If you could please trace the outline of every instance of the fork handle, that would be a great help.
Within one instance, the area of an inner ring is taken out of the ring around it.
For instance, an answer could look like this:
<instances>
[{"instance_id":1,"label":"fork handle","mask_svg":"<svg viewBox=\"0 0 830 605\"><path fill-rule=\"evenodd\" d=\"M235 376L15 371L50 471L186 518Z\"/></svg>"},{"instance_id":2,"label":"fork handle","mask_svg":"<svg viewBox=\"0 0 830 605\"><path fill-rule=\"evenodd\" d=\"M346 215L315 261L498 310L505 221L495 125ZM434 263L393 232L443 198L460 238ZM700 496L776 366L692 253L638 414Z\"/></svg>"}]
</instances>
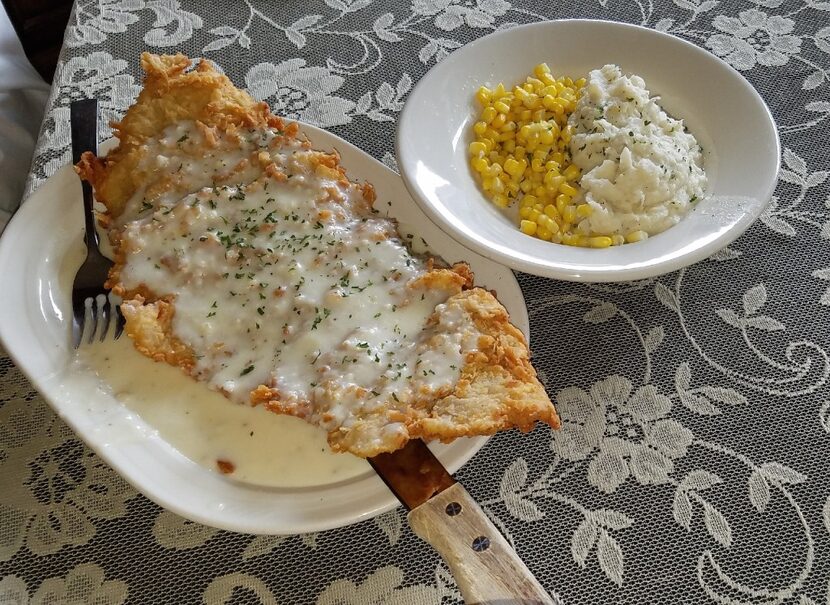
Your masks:
<instances>
[{"instance_id":1,"label":"fork handle","mask_svg":"<svg viewBox=\"0 0 830 605\"><path fill-rule=\"evenodd\" d=\"M89 151L97 156L98 106L97 99L83 99L71 102L70 107L71 140L72 148L73 164L80 162L82 153ZM95 227L93 207L93 194L91 186L85 179L81 181L85 221L85 241L88 250L99 250L99 240L97 231Z\"/></svg>"}]
</instances>

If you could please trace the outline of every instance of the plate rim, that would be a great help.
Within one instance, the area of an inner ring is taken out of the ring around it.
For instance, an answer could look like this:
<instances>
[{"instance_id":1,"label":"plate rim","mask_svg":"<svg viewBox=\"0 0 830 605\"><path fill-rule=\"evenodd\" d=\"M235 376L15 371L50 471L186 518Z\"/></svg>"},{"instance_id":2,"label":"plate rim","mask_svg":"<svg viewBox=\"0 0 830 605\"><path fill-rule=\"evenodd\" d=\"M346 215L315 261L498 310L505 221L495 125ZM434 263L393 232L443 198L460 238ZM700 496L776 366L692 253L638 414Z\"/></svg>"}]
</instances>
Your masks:
<instances>
[{"instance_id":1,"label":"plate rim","mask_svg":"<svg viewBox=\"0 0 830 605\"><path fill-rule=\"evenodd\" d=\"M314 492L332 485L339 490L344 482L369 480L373 485L382 489L382 495L358 511L348 510L346 505L324 519L314 518L298 524L296 519L280 519L285 515L275 514L268 526L243 518L232 520L217 516L206 509L194 509L182 507L176 491L166 492L164 484L147 482L148 469L124 464L128 461L116 456L116 449L84 435L82 415L66 414L59 399L69 356L63 360L64 370L42 376L38 375L43 366L30 362L24 346L17 344L17 333L26 332L30 338L28 345L40 349L41 345L31 332L31 321L12 321L8 308L15 306L8 298L4 305L8 310L0 315L0 342L16 367L39 393L53 412L72 429L76 437L94 452L137 491L163 508L202 524L236 532L254 534L285 535L332 529L363 521L393 509L401 505L377 476L369 473L336 483L319 486L288 488L265 487L252 484L238 484L251 491ZM26 230L54 195L80 200L80 186L74 194L63 191L51 191L72 169L66 164L48 178L27 198L9 222L0 240L0 267L18 268L16 274L6 273L4 281L24 285L19 294L21 300L27 299L25 282L33 280L22 269L23 261L14 262L15 242L32 231ZM397 173L355 145L328 131L299 122L301 129L317 148L349 151L347 155L367 162L372 171L380 171L384 178L401 182L400 193L411 197ZM511 320L524 334L529 342L529 319L523 293L515 276L509 269L483 256L484 261L494 265L498 278L509 284L518 305L511 315ZM489 440L489 435L454 442L464 447L446 467L454 473L470 460ZM164 440L156 436L179 456L197 468L218 477L219 475L188 459ZM347 159L342 165L354 180L368 175L354 175ZM70 254L74 236L67 235L64 251ZM417 207L425 221L433 225L438 233L442 233L430 218ZM113 144L113 139L108 139L100 144L101 151ZM46 261L39 258L31 261L43 266ZM39 191L42 197L35 197Z\"/></svg>"},{"instance_id":2,"label":"plate rim","mask_svg":"<svg viewBox=\"0 0 830 605\"><path fill-rule=\"evenodd\" d=\"M721 58L690 42L672 34L636 24L600 19L575 18L538 21L491 33L469 42L455 51L443 61L432 67L416 84L408 96L396 126L395 149L401 177L411 196L435 225L450 237L479 254L515 270L547 278L586 283L609 283L644 279L660 276L703 260L736 240L760 217L775 191L781 167L781 143L777 125L769 107L760 94L744 76ZM537 256L532 258L526 255L521 258L493 247L472 232L459 227L456 220L444 216L426 198L417 182L413 165L418 157L410 157L403 144L410 122L417 125L418 119L413 117L416 105L413 101L430 85L430 79L443 70L457 57L473 53L481 42L514 35L517 30L558 28L570 25L597 25L634 30L685 46L688 50L714 60L736 77L762 107L767 126L771 128L775 159L775 170L758 204L722 233L677 259L671 257L649 265L620 268L612 271L602 266L581 266L577 269L567 267L565 263L556 264L544 263Z\"/></svg>"}]
</instances>

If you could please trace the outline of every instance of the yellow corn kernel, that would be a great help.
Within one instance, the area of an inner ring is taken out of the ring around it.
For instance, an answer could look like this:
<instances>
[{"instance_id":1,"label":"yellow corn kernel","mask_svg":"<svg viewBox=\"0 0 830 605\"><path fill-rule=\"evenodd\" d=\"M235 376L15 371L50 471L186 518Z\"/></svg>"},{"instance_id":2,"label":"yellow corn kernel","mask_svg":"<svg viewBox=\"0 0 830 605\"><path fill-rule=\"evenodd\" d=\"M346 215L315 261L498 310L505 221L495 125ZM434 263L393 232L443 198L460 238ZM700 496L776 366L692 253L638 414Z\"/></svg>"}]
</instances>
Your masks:
<instances>
[{"instance_id":1,"label":"yellow corn kernel","mask_svg":"<svg viewBox=\"0 0 830 605\"><path fill-rule=\"evenodd\" d=\"M492 91L485 86L481 86L476 93L476 99L484 106L490 102L492 95Z\"/></svg>"},{"instance_id":2,"label":"yellow corn kernel","mask_svg":"<svg viewBox=\"0 0 830 605\"><path fill-rule=\"evenodd\" d=\"M524 206L526 207L521 207L519 210L519 216L523 219L528 219L533 209L530 207Z\"/></svg>"},{"instance_id":3,"label":"yellow corn kernel","mask_svg":"<svg viewBox=\"0 0 830 605\"><path fill-rule=\"evenodd\" d=\"M578 166L571 164L562 173L568 181L574 181L579 178L581 172Z\"/></svg>"},{"instance_id":4,"label":"yellow corn kernel","mask_svg":"<svg viewBox=\"0 0 830 605\"><path fill-rule=\"evenodd\" d=\"M538 223L539 227L543 228L551 234L559 232L559 226L557 222L543 214L539 218Z\"/></svg>"},{"instance_id":5,"label":"yellow corn kernel","mask_svg":"<svg viewBox=\"0 0 830 605\"><path fill-rule=\"evenodd\" d=\"M570 196L572 198L576 195L578 191L574 187L567 183L562 183L558 188L559 192L566 195Z\"/></svg>"},{"instance_id":6,"label":"yellow corn kernel","mask_svg":"<svg viewBox=\"0 0 830 605\"><path fill-rule=\"evenodd\" d=\"M532 207L539 202L536 196L529 194L525 194L520 204L521 207Z\"/></svg>"},{"instance_id":7,"label":"yellow corn kernel","mask_svg":"<svg viewBox=\"0 0 830 605\"><path fill-rule=\"evenodd\" d=\"M551 95L545 95L542 102L544 107L550 111L560 115L564 113L564 108L562 104L558 99Z\"/></svg>"},{"instance_id":8,"label":"yellow corn kernel","mask_svg":"<svg viewBox=\"0 0 830 605\"><path fill-rule=\"evenodd\" d=\"M539 224L543 226L547 229L553 233L554 232L558 231L559 227L556 221L552 218L543 213L539 218Z\"/></svg>"},{"instance_id":9,"label":"yellow corn kernel","mask_svg":"<svg viewBox=\"0 0 830 605\"><path fill-rule=\"evenodd\" d=\"M576 216L576 209L573 205L569 205L564 208L561 213L563 221L567 223L571 223L575 222ZM494 189L495 187L495 178L494 180Z\"/></svg>"},{"instance_id":10,"label":"yellow corn kernel","mask_svg":"<svg viewBox=\"0 0 830 605\"><path fill-rule=\"evenodd\" d=\"M482 120L486 123L491 123L493 119L497 116L498 112L494 107L488 106L483 109L480 116Z\"/></svg>"},{"instance_id":11,"label":"yellow corn kernel","mask_svg":"<svg viewBox=\"0 0 830 605\"><path fill-rule=\"evenodd\" d=\"M494 177L500 176L503 172L503 168L501 164L497 162L493 162L487 170L487 176Z\"/></svg>"},{"instance_id":12,"label":"yellow corn kernel","mask_svg":"<svg viewBox=\"0 0 830 605\"><path fill-rule=\"evenodd\" d=\"M575 87L580 88L584 87L586 83L586 79L584 78L580 78L574 82Z\"/></svg>"},{"instance_id":13,"label":"yellow corn kernel","mask_svg":"<svg viewBox=\"0 0 830 605\"><path fill-rule=\"evenodd\" d=\"M503 208L508 207L508 199L506 195L500 193L496 193L492 198L493 203L497 206Z\"/></svg>"},{"instance_id":14,"label":"yellow corn kernel","mask_svg":"<svg viewBox=\"0 0 830 605\"><path fill-rule=\"evenodd\" d=\"M545 164L546 171L544 175L544 182L547 184L557 184L557 186L565 182L565 177L561 175L558 169L554 166L548 166L548 163Z\"/></svg>"},{"instance_id":15,"label":"yellow corn kernel","mask_svg":"<svg viewBox=\"0 0 830 605\"><path fill-rule=\"evenodd\" d=\"M555 152L553 153L552 153L550 158L551 160L556 162L561 165L564 163L564 155L560 152Z\"/></svg>"},{"instance_id":16,"label":"yellow corn kernel","mask_svg":"<svg viewBox=\"0 0 830 605\"><path fill-rule=\"evenodd\" d=\"M597 248L606 248L611 246L613 242L611 237L605 236L596 236L588 238L587 242L590 247Z\"/></svg>"},{"instance_id":17,"label":"yellow corn kernel","mask_svg":"<svg viewBox=\"0 0 830 605\"><path fill-rule=\"evenodd\" d=\"M495 110L501 113L506 114L510 112L510 106L502 100L494 102L493 106Z\"/></svg>"},{"instance_id":18,"label":"yellow corn kernel","mask_svg":"<svg viewBox=\"0 0 830 605\"><path fill-rule=\"evenodd\" d=\"M486 191L490 191L492 188L493 178L495 177L484 176L482 179L482 188Z\"/></svg>"},{"instance_id":19,"label":"yellow corn kernel","mask_svg":"<svg viewBox=\"0 0 830 605\"><path fill-rule=\"evenodd\" d=\"M534 93L530 93L525 100L523 104L528 110L536 110L540 109L542 105L540 97Z\"/></svg>"},{"instance_id":20,"label":"yellow corn kernel","mask_svg":"<svg viewBox=\"0 0 830 605\"><path fill-rule=\"evenodd\" d=\"M545 241L551 241L551 231L543 227L539 227L537 230L537 237Z\"/></svg>"},{"instance_id":21,"label":"yellow corn kernel","mask_svg":"<svg viewBox=\"0 0 830 605\"><path fill-rule=\"evenodd\" d=\"M493 129L496 130L500 129L507 122L507 118L504 112L499 112L490 124Z\"/></svg>"},{"instance_id":22,"label":"yellow corn kernel","mask_svg":"<svg viewBox=\"0 0 830 605\"><path fill-rule=\"evenodd\" d=\"M511 154L514 153L516 145L515 141L512 137L510 140L504 142L504 149L507 153Z\"/></svg>"},{"instance_id":23,"label":"yellow corn kernel","mask_svg":"<svg viewBox=\"0 0 830 605\"><path fill-rule=\"evenodd\" d=\"M636 231L630 233L625 236L625 241L628 243L632 243L644 240L648 238L648 234L644 231L640 230Z\"/></svg>"},{"instance_id":24,"label":"yellow corn kernel","mask_svg":"<svg viewBox=\"0 0 830 605\"><path fill-rule=\"evenodd\" d=\"M483 121L479 121L474 124L473 129L476 135L481 136L486 132L487 128L487 123Z\"/></svg>"},{"instance_id":25,"label":"yellow corn kernel","mask_svg":"<svg viewBox=\"0 0 830 605\"><path fill-rule=\"evenodd\" d=\"M477 157L481 157L487 153L486 145L479 141L475 141L470 144L468 148L470 155Z\"/></svg>"},{"instance_id":26,"label":"yellow corn kernel","mask_svg":"<svg viewBox=\"0 0 830 605\"><path fill-rule=\"evenodd\" d=\"M520 226L520 230L524 233L531 236L535 235L537 230L537 223L530 220L521 220Z\"/></svg>"},{"instance_id":27,"label":"yellow corn kernel","mask_svg":"<svg viewBox=\"0 0 830 605\"><path fill-rule=\"evenodd\" d=\"M564 210L564 208L571 204L571 197L564 194L560 194L556 196L555 203L556 208L559 213L562 214Z\"/></svg>"},{"instance_id":28,"label":"yellow corn kernel","mask_svg":"<svg viewBox=\"0 0 830 605\"><path fill-rule=\"evenodd\" d=\"M532 220L533 222L537 222L540 215L540 214L537 210L533 209L532 208L529 214L529 220Z\"/></svg>"},{"instance_id":29,"label":"yellow corn kernel","mask_svg":"<svg viewBox=\"0 0 830 605\"><path fill-rule=\"evenodd\" d=\"M545 110L543 109L537 109L532 112L532 117L533 121L538 122L542 122L545 118Z\"/></svg>"},{"instance_id":30,"label":"yellow corn kernel","mask_svg":"<svg viewBox=\"0 0 830 605\"><path fill-rule=\"evenodd\" d=\"M514 148L514 154L517 160L525 159L524 158L526 154L526 151L524 147L520 145L515 145Z\"/></svg>"},{"instance_id":31,"label":"yellow corn kernel","mask_svg":"<svg viewBox=\"0 0 830 605\"><path fill-rule=\"evenodd\" d=\"M572 129L569 125L562 129L561 134L561 140L566 144L570 142L572 135Z\"/></svg>"},{"instance_id":32,"label":"yellow corn kernel","mask_svg":"<svg viewBox=\"0 0 830 605\"><path fill-rule=\"evenodd\" d=\"M520 190L526 194L530 192L533 188L533 184L530 180L525 180L521 182L520 186Z\"/></svg>"},{"instance_id":33,"label":"yellow corn kernel","mask_svg":"<svg viewBox=\"0 0 830 605\"><path fill-rule=\"evenodd\" d=\"M538 159L544 164L546 160L548 153L545 149L534 149L532 153L533 158Z\"/></svg>"},{"instance_id":34,"label":"yellow corn kernel","mask_svg":"<svg viewBox=\"0 0 830 605\"><path fill-rule=\"evenodd\" d=\"M556 84L556 79L550 74L543 74L540 78L544 85L546 89L547 88ZM556 92L555 86L553 92Z\"/></svg>"},{"instance_id":35,"label":"yellow corn kernel","mask_svg":"<svg viewBox=\"0 0 830 605\"><path fill-rule=\"evenodd\" d=\"M550 204L549 204L544 207L544 213L551 218L555 218L559 216L559 213L554 205Z\"/></svg>"},{"instance_id":36,"label":"yellow corn kernel","mask_svg":"<svg viewBox=\"0 0 830 605\"><path fill-rule=\"evenodd\" d=\"M486 159L482 157L478 157L471 160L471 165L473 169L480 173L483 173L487 171L489 167L489 163Z\"/></svg>"},{"instance_id":37,"label":"yellow corn kernel","mask_svg":"<svg viewBox=\"0 0 830 605\"><path fill-rule=\"evenodd\" d=\"M612 238L612 245L616 246L621 245L625 243L625 237L619 234L615 234L611 236Z\"/></svg>"},{"instance_id":38,"label":"yellow corn kernel","mask_svg":"<svg viewBox=\"0 0 830 605\"><path fill-rule=\"evenodd\" d=\"M506 90L503 83L499 83L492 93L494 100L502 98L506 94Z\"/></svg>"},{"instance_id":39,"label":"yellow corn kernel","mask_svg":"<svg viewBox=\"0 0 830 605\"><path fill-rule=\"evenodd\" d=\"M547 64L543 62L535 66L533 70L534 75L538 78L542 78L544 74L550 74L550 69Z\"/></svg>"},{"instance_id":40,"label":"yellow corn kernel","mask_svg":"<svg viewBox=\"0 0 830 605\"><path fill-rule=\"evenodd\" d=\"M549 197L554 198L558 195L558 190L554 184L545 184L544 187L545 194Z\"/></svg>"},{"instance_id":41,"label":"yellow corn kernel","mask_svg":"<svg viewBox=\"0 0 830 605\"><path fill-rule=\"evenodd\" d=\"M579 204L576 208L576 213L577 217L584 218L590 216L592 212L591 206L587 204Z\"/></svg>"},{"instance_id":42,"label":"yellow corn kernel","mask_svg":"<svg viewBox=\"0 0 830 605\"><path fill-rule=\"evenodd\" d=\"M498 176L493 177L492 186L491 188L494 193L503 193L505 188L503 180Z\"/></svg>"}]
</instances>

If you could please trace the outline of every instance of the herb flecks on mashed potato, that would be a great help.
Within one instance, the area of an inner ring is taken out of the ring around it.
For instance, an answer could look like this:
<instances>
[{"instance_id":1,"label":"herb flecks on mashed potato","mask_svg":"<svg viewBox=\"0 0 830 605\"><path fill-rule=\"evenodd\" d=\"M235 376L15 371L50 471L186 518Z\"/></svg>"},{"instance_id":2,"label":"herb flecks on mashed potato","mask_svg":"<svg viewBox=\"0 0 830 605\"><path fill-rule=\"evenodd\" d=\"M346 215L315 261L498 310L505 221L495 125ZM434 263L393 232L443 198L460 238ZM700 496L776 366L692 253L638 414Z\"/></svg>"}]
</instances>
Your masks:
<instances>
[{"instance_id":1,"label":"herb flecks on mashed potato","mask_svg":"<svg viewBox=\"0 0 830 605\"><path fill-rule=\"evenodd\" d=\"M629 242L662 232L679 222L688 212L694 202L702 197L707 181L702 165L701 149L695 137L687 131L682 121L670 117L660 106L656 97L651 97L642 78L636 75L625 76L616 65L607 65L590 73L576 109L568 120L574 131L570 144L572 162L582 171L579 199L590 206L591 211L577 226L583 234L598 233L624 236Z\"/></svg>"}]
</instances>

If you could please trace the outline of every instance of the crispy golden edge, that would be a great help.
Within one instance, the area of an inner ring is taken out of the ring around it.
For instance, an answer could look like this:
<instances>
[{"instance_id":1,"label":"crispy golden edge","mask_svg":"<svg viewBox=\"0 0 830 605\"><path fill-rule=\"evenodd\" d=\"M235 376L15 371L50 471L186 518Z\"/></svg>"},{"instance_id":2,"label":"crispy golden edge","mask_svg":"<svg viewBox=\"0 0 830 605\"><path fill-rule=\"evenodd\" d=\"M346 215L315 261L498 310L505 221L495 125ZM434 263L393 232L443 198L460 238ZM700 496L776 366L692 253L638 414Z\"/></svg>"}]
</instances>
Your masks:
<instances>
[{"instance_id":1,"label":"crispy golden edge","mask_svg":"<svg viewBox=\"0 0 830 605\"><path fill-rule=\"evenodd\" d=\"M543 422L555 429L559 428L560 421L556 411L539 380L529 358L529 351L523 334L509 322L508 313L492 294L481 288L473 288L451 297L447 304L458 303L470 315L481 334L478 345L478 350L469 354L453 392L437 400L427 408L415 407L405 414L394 410L387 412L381 423L401 422L406 428L406 433L399 436L391 449L380 448L361 439L362 433L356 430L334 430L329 433L328 441L334 451L346 451L366 457L402 447L409 439L437 440L448 442L460 437L487 435L511 428L517 428L525 432L532 430L536 422Z\"/></svg>"},{"instance_id":2,"label":"crispy golden edge","mask_svg":"<svg viewBox=\"0 0 830 605\"><path fill-rule=\"evenodd\" d=\"M141 65L146 74L142 91L121 122L111 124L114 133L120 144L105 157L98 157L88 152L84 154L76 169L80 176L91 183L95 189L97 200L104 204L112 217L117 217L135 191L141 186L140 176L135 169L142 155L141 145L147 140L157 136L169 125L184 119L198 121L209 127L216 126L224 130L239 127L271 126L282 130L284 125L281 119L272 115L266 103L256 101L245 92L236 88L228 78L214 69L210 62L203 59L190 72L191 60L183 54L158 56L146 52L141 55Z\"/></svg>"},{"instance_id":3,"label":"crispy golden edge","mask_svg":"<svg viewBox=\"0 0 830 605\"><path fill-rule=\"evenodd\" d=\"M465 290L451 298L463 306L481 333L477 352L469 354L454 391L425 405L416 405L405 413L391 409L384 417L366 419L371 423L402 423L407 431L381 447L362 441L360 432L341 428L330 432L328 438L332 449L367 457L402 447L410 438L449 441L462 436L484 435L515 427L528 432L538 420L558 429L560 419L535 374L523 334L510 323L507 312L492 294L480 288L473 288L473 275L466 263L458 263L450 269L434 269L423 277L424 283L445 280L450 273ZM112 217L117 217L141 183L134 170L141 157L141 145L178 120L190 119L228 131L236 127L277 127L289 136L297 134L296 123L288 126L270 113L266 103L257 103L202 59L193 71L187 71L191 61L183 55L159 56L143 53L142 66L147 74L143 91L120 123L113 125L120 145L102 159L86 153L76 168L81 177L89 181ZM175 301L161 300L144 287L128 292L120 285L120 271L126 259L115 234L116 261L108 284L126 299L122 307L126 321L125 329L141 353L153 359L174 365L191 375L195 362L194 352L172 334ZM252 404L263 403L272 411L304 417L302 408L285 409L264 384L251 394ZM318 163L339 174L342 183L349 184L336 154L320 154ZM376 197L370 184L363 185L363 197L371 204Z\"/></svg>"},{"instance_id":4,"label":"crispy golden edge","mask_svg":"<svg viewBox=\"0 0 830 605\"><path fill-rule=\"evenodd\" d=\"M196 360L192 350L173 335L172 322L175 312L174 304L162 299L147 303L142 296L138 295L129 300L125 300L120 307L125 319L125 331L132 340L136 349L144 355L156 361L180 367L187 375L191 373Z\"/></svg>"}]
</instances>

